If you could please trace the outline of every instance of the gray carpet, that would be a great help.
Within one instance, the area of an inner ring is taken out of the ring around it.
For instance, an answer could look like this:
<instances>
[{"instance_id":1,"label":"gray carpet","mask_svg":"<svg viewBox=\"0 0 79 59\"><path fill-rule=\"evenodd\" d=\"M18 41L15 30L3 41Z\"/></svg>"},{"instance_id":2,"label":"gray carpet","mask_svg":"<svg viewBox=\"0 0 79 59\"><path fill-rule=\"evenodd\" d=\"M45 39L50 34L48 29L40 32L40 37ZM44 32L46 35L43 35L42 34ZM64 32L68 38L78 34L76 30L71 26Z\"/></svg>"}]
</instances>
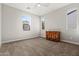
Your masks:
<instances>
[{"instance_id":1,"label":"gray carpet","mask_svg":"<svg viewBox=\"0 0 79 59\"><path fill-rule=\"evenodd\" d=\"M79 56L79 46L77 45L67 43L63 42L55 42L43 39L44 38L35 38L33 39L25 40L14 42L3 44L1 48L0 49L0 55L3 56Z\"/></svg>"}]
</instances>

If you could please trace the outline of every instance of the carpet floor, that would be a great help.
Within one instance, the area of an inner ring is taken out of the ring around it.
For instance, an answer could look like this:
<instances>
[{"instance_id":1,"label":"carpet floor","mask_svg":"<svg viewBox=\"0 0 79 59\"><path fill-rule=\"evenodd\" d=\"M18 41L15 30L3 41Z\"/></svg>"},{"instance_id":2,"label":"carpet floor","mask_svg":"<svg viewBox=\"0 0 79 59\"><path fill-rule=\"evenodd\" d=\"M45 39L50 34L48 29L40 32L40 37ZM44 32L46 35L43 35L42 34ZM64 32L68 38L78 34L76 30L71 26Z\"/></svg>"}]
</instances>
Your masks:
<instances>
[{"instance_id":1,"label":"carpet floor","mask_svg":"<svg viewBox=\"0 0 79 59\"><path fill-rule=\"evenodd\" d=\"M0 56L79 56L79 45L69 44L71 43L59 42L55 42L43 39L44 38L36 38L32 39L19 41L8 43L3 44L1 48L0 49Z\"/></svg>"}]
</instances>

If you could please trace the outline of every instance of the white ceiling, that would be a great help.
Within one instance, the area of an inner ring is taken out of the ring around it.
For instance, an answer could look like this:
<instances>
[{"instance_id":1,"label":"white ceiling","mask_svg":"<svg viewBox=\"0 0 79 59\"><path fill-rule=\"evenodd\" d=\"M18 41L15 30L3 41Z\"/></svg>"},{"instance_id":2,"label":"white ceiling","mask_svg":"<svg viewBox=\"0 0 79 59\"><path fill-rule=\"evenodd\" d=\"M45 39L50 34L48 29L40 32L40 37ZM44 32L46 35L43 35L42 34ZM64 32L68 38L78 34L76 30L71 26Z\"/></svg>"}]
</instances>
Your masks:
<instances>
[{"instance_id":1,"label":"white ceiling","mask_svg":"<svg viewBox=\"0 0 79 59\"><path fill-rule=\"evenodd\" d=\"M36 4L38 3L6 3L6 5L8 5L12 7L13 7L26 11L34 14L40 16L46 14L59 8L63 7L67 5L69 5L69 3L41 3L41 6L39 7L38 8ZM29 9L29 7L30 7L30 8Z\"/></svg>"}]
</instances>

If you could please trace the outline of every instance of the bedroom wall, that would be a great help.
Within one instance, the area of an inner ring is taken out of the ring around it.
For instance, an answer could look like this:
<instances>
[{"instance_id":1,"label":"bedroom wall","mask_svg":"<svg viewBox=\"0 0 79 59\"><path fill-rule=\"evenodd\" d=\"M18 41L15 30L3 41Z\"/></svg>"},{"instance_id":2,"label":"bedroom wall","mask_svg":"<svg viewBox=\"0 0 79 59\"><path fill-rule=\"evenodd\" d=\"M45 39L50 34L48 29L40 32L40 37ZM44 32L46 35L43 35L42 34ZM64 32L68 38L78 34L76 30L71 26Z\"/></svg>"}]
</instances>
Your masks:
<instances>
[{"instance_id":1,"label":"bedroom wall","mask_svg":"<svg viewBox=\"0 0 79 59\"><path fill-rule=\"evenodd\" d=\"M71 43L78 44L79 46L79 4L73 4L66 6L59 9L51 12L45 15L42 15L46 17L45 22L45 30L42 30L41 28L41 37L45 37L45 32L48 31L52 31L56 30L61 32L61 41L70 42ZM66 23L67 16L66 18L67 11L68 9L72 9L75 8L77 9L77 28L73 30L74 29L70 30L67 30Z\"/></svg>"},{"instance_id":2,"label":"bedroom wall","mask_svg":"<svg viewBox=\"0 0 79 59\"><path fill-rule=\"evenodd\" d=\"M0 5L0 47L1 45L1 3Z\"/></svg>"},{"instance_id":3,"label":"bedroom wall","mask_svg":"<svg viewBox=\"0 0 79 59\"><path fill-rule=\"evenodd\" d=\"M14 41L19 40L32 38L37 37L41 34L39 34L40 32L40 21L38 16L31 14L27 12L23 11L20 10L6 5L2 5L2 43ZM30 31L23 31L22 24L21 16L31 16L31 22Z\"/></svg>"}]
</instances>

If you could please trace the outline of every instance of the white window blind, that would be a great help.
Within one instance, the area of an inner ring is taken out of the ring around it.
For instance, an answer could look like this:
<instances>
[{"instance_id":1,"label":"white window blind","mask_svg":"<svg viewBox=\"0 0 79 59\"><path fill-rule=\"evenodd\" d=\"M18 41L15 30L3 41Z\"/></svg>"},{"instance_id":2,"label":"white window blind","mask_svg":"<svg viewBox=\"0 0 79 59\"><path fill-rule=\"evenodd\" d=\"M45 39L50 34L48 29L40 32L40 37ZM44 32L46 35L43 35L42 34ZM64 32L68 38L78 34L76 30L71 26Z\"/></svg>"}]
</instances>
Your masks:
<instances>
[{"instance_id":1,"label":"white window blind","mask_svg":"<svg viewBox=\"0 0 79 59\"><path fill-rule=\"evenodd\" d=\"M77 23L77 15L76 10L74 10L67 13L67 28L70 29L76 29Z\"/></svg>"}]
</instances>

